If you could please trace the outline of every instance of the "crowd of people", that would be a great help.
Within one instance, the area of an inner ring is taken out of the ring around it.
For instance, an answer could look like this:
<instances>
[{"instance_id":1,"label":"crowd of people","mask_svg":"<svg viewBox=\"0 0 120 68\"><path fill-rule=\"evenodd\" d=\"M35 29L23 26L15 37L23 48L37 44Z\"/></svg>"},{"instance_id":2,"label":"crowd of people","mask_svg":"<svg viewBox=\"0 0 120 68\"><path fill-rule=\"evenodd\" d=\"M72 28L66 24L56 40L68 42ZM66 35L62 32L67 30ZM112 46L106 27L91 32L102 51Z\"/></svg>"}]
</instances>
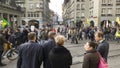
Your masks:
<instances>
[{"instance_id":1,"label":"crowd of people","mask_svg":"<svg viewBox=\"0 0 120 68\"><path fill-rule=\"evenodd\" d=\"M102 29L92 26L88 27L82 28L59 28L58 27L57 32L67 37L69 41L70 38L71 42L71 43L75 43L78 44L78 40L88 40L95 41L94 37L94 33L97 31L101 31L105 34L104 35L105 40L110 41L117 41L119 44L120 40L120 28L114 27L106 28Z\"/></svg>"},{"instance_id":2,"label":"crowd of people","mask_svg":"<svg viewBox=\"0 0 120 68\"><path fill-rule=\"evenodd\" d=\"M107 63L107 59L109 51L109 43L105 40L118 40L119 43L120 39L120 29L112 28L110 30L104 31L106 30L101 30L91 26L92 27L82 28L81 29L75 28L68 28L66 27L62 28L58 27L58 29L53 28L51 29L45 28L38 30L39 29L34 29L34 31L31 31L31 29L25 28L22 30L19 28L13 30L9 28L2 30L0 30L0 66L4 66L6 65L2 63L2 54L4 50L4 43L12 44L13 46L14 47L18 49L19 53L19 57L17 63L17 68L40 68L40 67L43 61L43 68L70 68L70 65L72 65L72 56L70 52L67 48L64 47L64 43L65 43L67 39L71 39L71 43L75 43L78 44L78 40L84 40L90 39L90 41L85 44L84 47L86 51L85 56L84 54L83 67L81 68L98 68L99 63L100 59L98 53L98 51Z\"/></svg>"}]
</instances>

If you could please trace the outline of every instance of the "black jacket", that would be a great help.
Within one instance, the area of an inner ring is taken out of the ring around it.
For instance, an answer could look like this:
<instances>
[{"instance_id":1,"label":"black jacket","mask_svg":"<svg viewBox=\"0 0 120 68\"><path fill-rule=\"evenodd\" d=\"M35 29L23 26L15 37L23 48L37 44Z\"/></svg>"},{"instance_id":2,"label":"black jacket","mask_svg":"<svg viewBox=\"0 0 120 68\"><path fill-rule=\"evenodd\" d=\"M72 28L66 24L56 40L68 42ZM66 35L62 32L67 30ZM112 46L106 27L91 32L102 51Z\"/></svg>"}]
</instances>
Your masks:
<instances>
[{"instance_id":1,"label":"black jacket","mask_svg":"<svg viewBox=\"0 0 120 68\"><path fill-rule=\"evenodd\" d=\"M97 51L99 51L101 55L105 60L106 62L107 60L107 59L109 51L109 43L104 40L101 42L100 42L97 48Z\"/></svg>"},{"instance_id":2,"label":"black jacket","mask_svg":"<svg viewBox=\"0 0 120 68\"><path fill-rule=\"evenodd\" d=\"M64 47L60 45L56 45L50 52L49 55L49 59L52 66L52 68L70 68L70 66L72 63L72 57L69 51Z\"/></svg>"},{"instance_id":3,"label":"black jacket","mask_svg":"<svg viewBox=\"0 0 120 68\"><path fill-rule=\"evenodd\" d=\"M19 51L19 58L17 64L17 68L40 68L41 62L42 64L43 56L43 50L41 46L37 43L30 41L26 43L25 43L21 45L20 44Z\"/></svg>"},{"instance_id":4,"label":"black jacket","mask_svg":"<svg viewBox=\"0 0 120 68\"><path fill-rule=\"evenodd\" d=\"M98 54L97 51L93 50L89 51L87 51L87 52L84 56L84 58L82 68L98 68L99 61L100 59Z\"/></svg>"},{"instance_id":5,"label":"black jacket","mask_svg":"<svg viewBox=\"0 0 120 68\"><path fill-rule=\"evenodd\" d=\"M56 46L55 40L52 38L51 39L47 39L49 40L45 42L43 46L43 68L51 68L51 65L48 58L49 53L54 46Z\"/></svg>"}]
</instances>

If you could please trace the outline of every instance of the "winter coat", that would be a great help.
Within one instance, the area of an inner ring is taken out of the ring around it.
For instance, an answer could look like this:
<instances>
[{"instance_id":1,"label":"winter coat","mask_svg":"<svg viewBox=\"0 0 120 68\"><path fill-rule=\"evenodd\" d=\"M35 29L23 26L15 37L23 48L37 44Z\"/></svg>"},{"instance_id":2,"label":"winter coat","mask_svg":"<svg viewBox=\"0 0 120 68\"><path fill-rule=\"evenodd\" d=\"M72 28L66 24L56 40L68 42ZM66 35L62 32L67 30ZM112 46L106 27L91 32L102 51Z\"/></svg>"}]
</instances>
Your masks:
<instances>
[{"instance_id":1,"label":"winter coat","mask_svg":"<svg viewBox=\"0 0 120 68\"><path fill-rule=\"evenodd\" d=\"M68 50L64 47L60 45L56 45L50 52L49 54L49 58L52 68L70 68L70 66L72 63L72 57L69 51L70 50Z\"/></svg>"},{"instance_id":2,"label":"winter coat","mask_svg":"<svg viewBox=\"0 0 120 68\"><path fill-rule=\"evenodd\" d=\"M87 53L85 53L83 63L82 68L98 68L99 61L100 59L98 54L96 50L90 50L92 51L87 51Z\"/></svg>"}]
</instances>

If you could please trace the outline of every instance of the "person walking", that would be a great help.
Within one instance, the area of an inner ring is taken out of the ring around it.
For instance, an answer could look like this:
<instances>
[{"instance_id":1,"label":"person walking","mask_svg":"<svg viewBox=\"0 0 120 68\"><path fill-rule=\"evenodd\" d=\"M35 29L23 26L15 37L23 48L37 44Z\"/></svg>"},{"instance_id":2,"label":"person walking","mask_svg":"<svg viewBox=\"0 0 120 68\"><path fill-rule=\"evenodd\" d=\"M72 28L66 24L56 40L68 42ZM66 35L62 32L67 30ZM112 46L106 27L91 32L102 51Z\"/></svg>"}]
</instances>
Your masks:
<instances>
[{"instance_id":1,"label":"person walking","mask_svg":"<svg viewBox=\"0 0 120 68\"><path fill-rule=\"evenodd\" d=\"M90 40L93 41L94 41L94 35L95 31L94 27L91 27L91 30L89 32Z\"/></svg>"},{"instance_id":2,"label":"person walking","mask_svg":"<svg viewBox=\"0 0 120 68\"><path fill-rule=\"evenodd\" d=\"M4 49L4 43L6 43L10 44L5 38L4 34L5 34L4 30L0 30L0 67L3 66L7 65L5 64L3 64L2 61L2 56Z\"/></svg>"},{"instance_id":3,"label":"person walking","mask_svg":"<svg viewBox=\"0 0 120 68\"><path fill-rule=\"evenodd\" d=\"M95 34L95 39L98 44L97 49L98 53L99 51L102 57L103 57L106 62L107 62L107 59L109 51L109 44L105 39L104 41L104 37L103 32L99 31L98 30Z\"/></svg>"},{"instance_id":4,"label":"person walking","mask_svg":"<svg viewBox=\"0 0 120 68\"><path fill-rule=\"evenodd\" d=\"M99 63L100 59L98 54L96 50L96 48L98 44L94 42L90 41L91 42L87 42L84 46L85 51L86 49L86 54L85 52L83 63L82 68L98 68Z\"/></svg>"},{"instance_id":5,"label":"person walking","mask_svg":"<svg viewBox=\"0 0 120 68\"><path fill-rule=\"evenodd\" d=\"M25 43L20 45L18 51L19 49L19 57L17 63L17 68L40 68L40 66L43 60L43 52L42 45L41 47L38 43L34 42L36 41L36 33L35 32L32 32L28 33L28 39L29 41Z\"/></svg>"},{"instance_id":6,"label":"person walking","mask_svg":"<svg viewBox=\"0 0 120 68\"><path fill-rule=\"evenodd\" d=\"M49 56L48 57L50 50L51 52L51 50L56 44L55 40L54 39L55 35L56 37L56 33L52 31L51 30L48 34L49 39L42 45L43 47L43 68L51 68L51 65L48 58Z\"/></svg>"},{"instance_id":7,"label":"person walking","mask_svg":"<svg viewBox=\"0 0 120 68\"><path fill-rule=\"evenodd\" d=\"M55 37L56 45L54 48L53 47L49 54L49 57L50 63L52 67L53 68L70 68L70 65L72 65L72 57L70 52L68 51L70 50L68 50L64 47L65 37L61 35L59 35Z\"/></svg>"},{"instance_id":8,"label":"person walking","mask_svg":"<svg viewBox=\"0 0 120 68\"><path fill-rule=\"evenodd\" d=\"M40 43L43 45L46 39L46 37L47 33L45 29L42 29L41 33L40 31Z\"/></svg>"}]
</instances>

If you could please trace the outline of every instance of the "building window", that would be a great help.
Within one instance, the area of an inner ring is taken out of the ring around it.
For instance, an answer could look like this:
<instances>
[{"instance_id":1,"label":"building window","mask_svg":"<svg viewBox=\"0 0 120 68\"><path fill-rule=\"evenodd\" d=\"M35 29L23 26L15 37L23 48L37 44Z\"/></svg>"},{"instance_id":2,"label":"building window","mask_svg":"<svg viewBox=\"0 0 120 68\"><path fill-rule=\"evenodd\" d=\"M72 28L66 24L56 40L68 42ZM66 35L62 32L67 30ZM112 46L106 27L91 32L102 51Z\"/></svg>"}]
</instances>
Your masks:
<instances>
[{"instance_id":1,"label":"building window","mask_svg":"<svg viewBox=\"0 0 120 68\"><path fill-rule=\"evenodd\" d=\"M34 13L34 17L36 17L36 13Z\"/></svg>"},{"instance_id":2,"label":"building window","mask_svg":"<svg viewBox=\"0 0 120 68\"><path fill-rule=\"evenodd\" d=\"M112 0L108 0L108 4L112 4Z\"/></svg>"},{"instance_id":3,"label":"building window","mask_svg":"<svg viewBox=\"0 0 120 68\"><path fill-rule=\"evenodd\" d=\"M116 8L116 16L119 17L120 15L120 8Z\"/></svg>"},{"instance_id":4,"label":"building window","mask_svg":"<svg viewBox=\"0 0 120 68\"><path fill-rule=\"evenodd\" d=\"M93 10L90 10L90 17L93 17Z\"/></svg>"},{"instance_id":5,"label":"building window","mask_svg":"<svg viewBox=\"0 0 120 68\"><path fill-rule=\"evenodd\" d=\"M37 17L39 17L39 13L37 13Z\"/></svg>"},{"instance_id":6,"label":"building window","mask_svg":"<svg viewBox=\"0 0 120 68\"><path fill-rule=\"evenodd\" d=\"M116 8L116 14L120 14L120 8Z\"/></svg>"},{"instance_id":7,"label":"building window","mask_svg":"<svg viewBox=\"0 0 120 68\"><path fill-rule=\"evenodd\" d=\"M82 18L83 17L85 16L83 11L81 14Z\"/></svg>"},{"instance_id":8,"label":"building window","mask_svg":"<svg viewBox=\"0 0 120 68\"><path fill-rule=\"evenodd\" d=\"M77 15L75 16L79 17L80 13L81 12L77 12Z\"/></svg>"},{"instance_id":9,"label":"building window","mask_svg":"<svg viewBox=\"0 0 120 68\"><path fill-rule=\"evenodd\" d=\"M119 17L120 15L120 14L116 14L116 17Z\"/></svg>"},{"instance_id":10,"label":"building window","mask_svg":"<svg viewBox=\"0 0 120 68\"><path fill-rule=\"evenodd\" d=\"M80 0L77 0L78 3Z\"/></svg>"},{"instance_id":11,"label":"building window","mask_svg":"<svg viewBox=\"0 0 120 68\"><path fill-rule=\"evenodd\" d=\"M34 15L32 11L31 13L31 17L34 17Z\"/></svg>"},{"instance_id":12,"label":"building window","mask_svg":"<svg viewBox=\"0 0 120 68\"><path fill-rule=\"evenodd\" d=\"M90 4L90 8L91 10L94 6L94 2L92 1L88 4Z\"/></svg>"},{"instance_id":13,"label":"building window","mask_svg":"<svg viewBox=\"0 0 120 68\"><path fill-rule=\"evenodd\" d=\"M92 2L92 7L91 5L92 9L94 6L94 2Z\"/></svg>"},{"instance_id":14,"label":"building window","mask_svg":"<svg viewBox=\"0 0 120 68\"><path fill-rule=\"evenodd\" d=\"M120 0L116 0L116 5L119 6L120 6Z\"/></svg>"},{"instance_id":15,"label":"building window","mask_svg":"<svg viewBox=\"0 0 120 68\"><path fill-rule=\"evenodd\" d=\"M103 7L101 13L104 14L106 14L106 9L104 8Z\"/></svg>"},{"instance_id":16,"label":"building window","mask_svg":"<svg viewBox=\"0 0 120 68\"><path fill-rule=\"evenodd\" d=\"M102 0L102 4L105 4L106 2L106 0Z\"/></svg>"},{"instance_id":17,"label":"building window","mask_svg":"<svg viewBox=\"0 0 120 68\"><path fill-rule=\"evenodd\" d=\"M77 4L77 10L81 9L80 8L80 4Z\"/></svg>"},{"instance_id":18,"label":"building window","mask_svg":"<svg viewBox=\"0 0 120 68\"><path fill-rule=\"evenodd\" d=\"M29 6L30 9L33 9L34 8L34 4L30 3Z\"/></svg>"},{"instance_id":19,"label":"building window","mask_svg":"<svg viewBox=\"0 0 120 68\"><path fill-rule=\"evenodd\" d=\"M91 11L89 11L90 15L91 17Z\"/></svg>"},{"instance_id":20,"label":"building window","mask_svg":"<svg viewBox=\"0 0 120 68\"><path fill-rule=\"evenodd\" d=\"M81 4L81 9L84 9L85 7L85 5L83 4Z\"/></svg>"},{"instance_id":21,"label":"building window","mask_svg":"<svg viewBox=\"0 0 120 68\"><path fill-rule=\"evenodd\" d=\"M112 14L112 8L108 8L108 14Z\"/></svg>"},{"instance_id":22,"label":"building window","mask_svg":"<svg viewBox=\"0 0 120 68\"><path fill-rule=\"evenodd\" d=\"M28 13L28 17L30 17L30 13Z\"/></svg>"},{"instance_id":23,"label":"building window","mask_svg":"<svg viewBox=\"0 0 120 68\"><path fill-rule=\"evenodd\" d=\"M105 14L101 14L101 16L105 17L107 15Z\"/></svg>"},{"instance_id":24,"label":"building window","mask_svg":"<svg viewBox=\"0 0 120 68\"><path fill-rule=\"evenodd\" d=\"M26 17L26 15L25 13L23 17Z\"/></svg>"},{"instance_id":25,"label":"building window","mask_svg":"<svg viewBox=\"0 0 120 68\"><path fill-rule=\"evenodd\" d=\"M116 2L120 2L120 0L116 0Z\"/></svg>"}]
</instances>

